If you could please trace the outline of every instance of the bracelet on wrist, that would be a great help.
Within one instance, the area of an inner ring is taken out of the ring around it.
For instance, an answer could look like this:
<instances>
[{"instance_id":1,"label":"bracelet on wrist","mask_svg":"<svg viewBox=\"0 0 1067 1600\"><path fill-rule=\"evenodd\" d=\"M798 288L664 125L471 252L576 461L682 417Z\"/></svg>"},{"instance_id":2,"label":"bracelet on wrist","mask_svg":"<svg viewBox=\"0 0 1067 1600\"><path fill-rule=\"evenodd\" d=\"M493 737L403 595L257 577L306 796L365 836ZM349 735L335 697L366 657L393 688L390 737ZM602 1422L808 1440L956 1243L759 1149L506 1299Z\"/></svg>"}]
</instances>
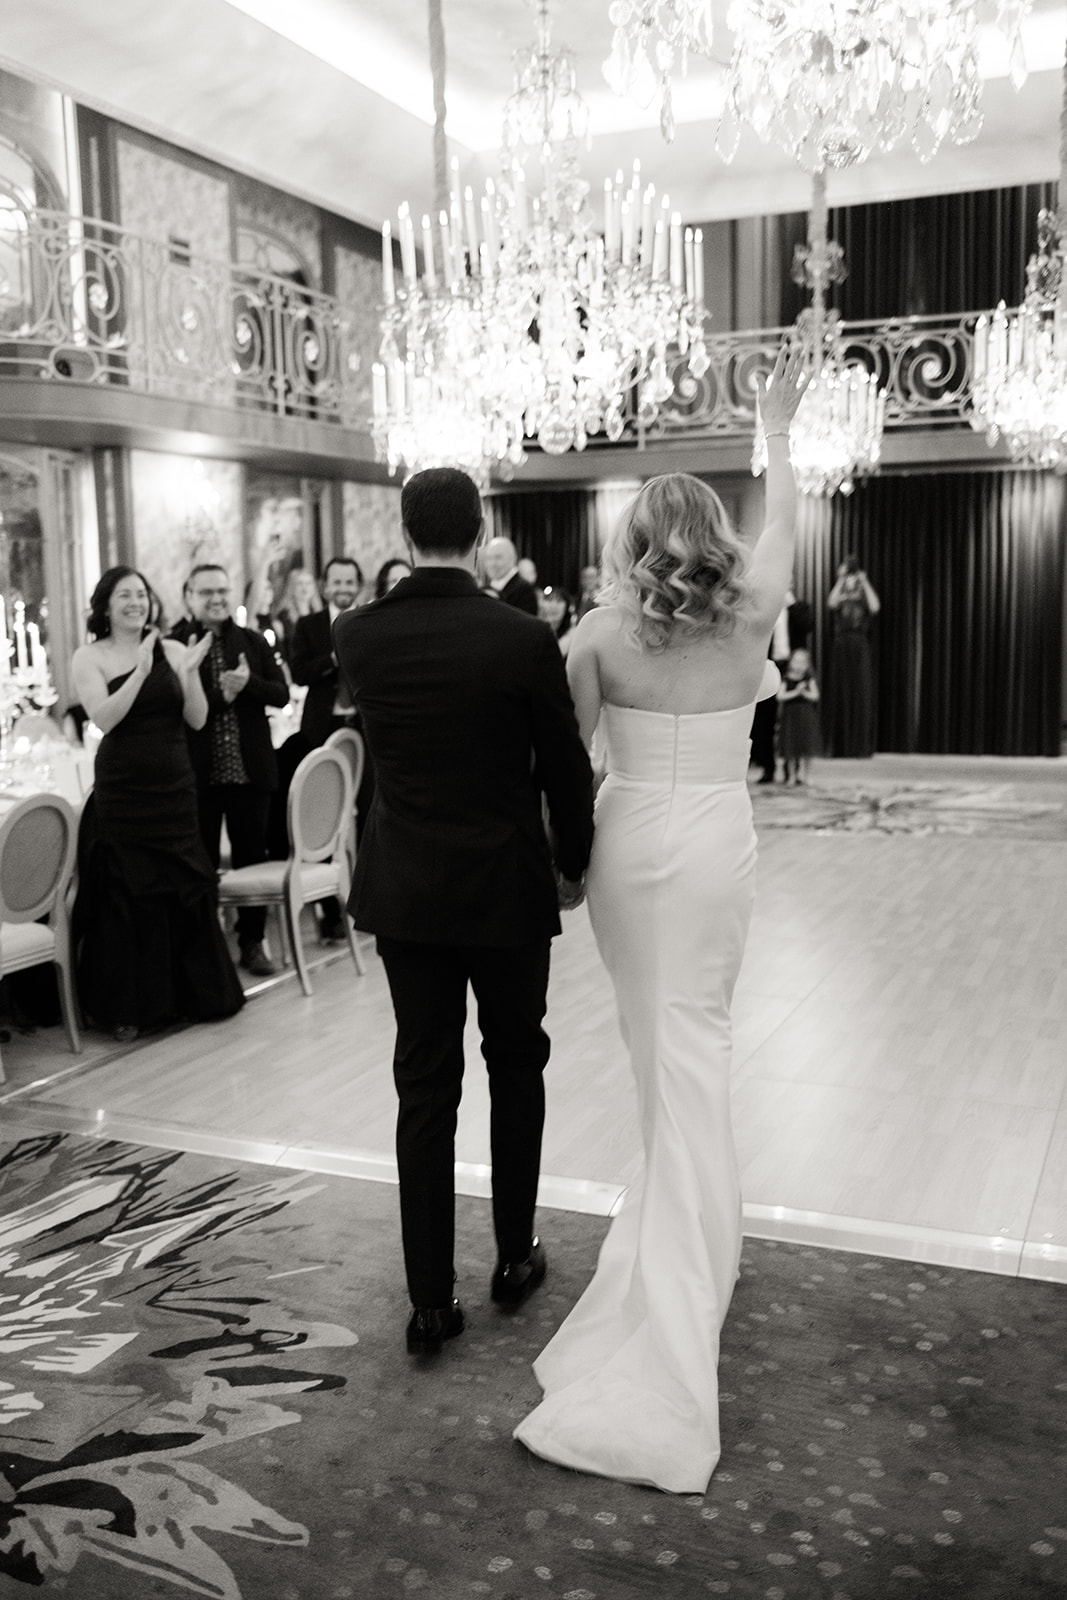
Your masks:
<instances>
[{"instance_id":1,"label":"bracelet on wrist","mask_svg":"<svg viewBox=\"0 0 1067 1600\"><path fill-rule=\"evenodd\" d=\"M776 430L769 432L765 431L765 438L781 437L788 438L789 434L788 430Z\"/></svg>"}]
</instances>

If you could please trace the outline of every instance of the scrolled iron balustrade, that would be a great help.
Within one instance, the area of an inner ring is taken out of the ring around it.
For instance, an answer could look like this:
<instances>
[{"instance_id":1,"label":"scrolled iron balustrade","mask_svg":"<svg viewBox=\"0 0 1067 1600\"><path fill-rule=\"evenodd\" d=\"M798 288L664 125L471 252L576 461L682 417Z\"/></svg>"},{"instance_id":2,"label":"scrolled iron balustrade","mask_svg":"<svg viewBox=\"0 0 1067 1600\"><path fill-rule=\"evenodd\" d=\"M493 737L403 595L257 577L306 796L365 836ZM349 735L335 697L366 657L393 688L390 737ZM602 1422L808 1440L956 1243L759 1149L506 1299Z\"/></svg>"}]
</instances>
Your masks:
<instances>
[{"instance_id":1,"label":"scrolled iron balustrade","mask_svg":"<svg viewBox=\"0 0 1067 1600\"><path fill-rule=\"evenodd\" d=\"M235 264L175 253L174 246L103 221L56 212L0 210L0 376L125 386L137 391L369 430L370 400L359 337L377 326L378 306L351 306L286 279ZM974 313L955 318L923 316L841 324L843 358L873 371L886 394L886 429L969 427ZM752 436L757 372L770 366L786 328L708 334L709 370L697 380L677 357L674 394L650 428L630 417L623 440L734 439ZM595 436L590 448L618 448Z\"/></svg>"},{"instance_id":2,"label":"scrolled iron balustrade","mask_svg":"<svg viewBox=\"0 0 1067 1600\"><path fill-rule=\"evenodd\" d=\"M354 329L360 312L327 295L240 265L176 253L169 242L146 238L111 223L44 211L16 213L0 212L0 376L119 385L147 393L365 428L369 406Z\"/></svg>"}]
</instances>

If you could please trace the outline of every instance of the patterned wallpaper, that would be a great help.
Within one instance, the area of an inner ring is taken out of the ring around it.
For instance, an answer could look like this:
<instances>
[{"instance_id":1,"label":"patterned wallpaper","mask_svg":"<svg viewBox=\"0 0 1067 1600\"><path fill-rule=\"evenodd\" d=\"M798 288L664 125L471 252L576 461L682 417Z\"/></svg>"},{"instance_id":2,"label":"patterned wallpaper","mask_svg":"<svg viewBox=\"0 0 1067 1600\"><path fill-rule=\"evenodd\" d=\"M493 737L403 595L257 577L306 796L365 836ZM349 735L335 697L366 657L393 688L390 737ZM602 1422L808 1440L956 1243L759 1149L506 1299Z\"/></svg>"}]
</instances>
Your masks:
<instances>
[{"instance_id":1,"label":"patterned wallpaper","mask_svg":"<svg viewBox=\"0 0 1067 1600\"><path fill-rule=\"evenodd\" d=\"M371 368L378 355L380 332L378 321L381 301L381 265L379 259L371 259L348 248L338 246L335 255L336 294L350 316L350 348L358 355L359 367L348 393L356 415L370 418L372 411Z\"/></svg>"},{"instance_id":2,"label":"patterned wallpaper","mask_svg":"<svg viewBox=\"0 0 1067 1600\"><path fill-rule=\"evenodd\" d=\"M170 626L183 614L182 587L190 568L201 561L219 560L233 579L233 605L241 603L246 582L244 544L244 484L242 467L236 463L134 450L130 452L134 561L162 600L166 624Z\"/></svg>"},{"instance_id":3,"label":"patterned wallpaper","mask_svg":"<svg viewBox=\"0 0 1067 1600\"><path fill-rule=\"evenodd\" d=\"M400 515L400 498L401 486L399 480L396 485L375 485L347 482L343 484L343 551L358 561L368 584L372 584L377 573L386 560L398 556L406 559L408 555L402 533Z\"/></svg>"},{"instance_id":4,"label":"patterned wallpaper","mask_svg":"<svg viewBox=\"0 0 1067 1600\"><path fill-rule=\"evenodd\" d=\"M269 242L275 239L300 260L309 279L309 288L320 288L322 281L322 261L319 214L310 204L240 176L233 178L236 225L245 235L239 242L238 258L267 272L288 271L269 251ZM247 253L253 242L253 235L261 247L261 253L254 259Z\"/></svg>"},{"instance_id":5,"label":"patterned wallpaper","mask_svg":"<svg viewBox=\"0 0 1067 1600\"><path fill-rule=\"evenodd\" d=\"M231 251L229 184L184 163L120 138L117 142L120 216L123 226L155 243L141 244L141 271L130 275L126 330L129 341L128 365L136 385L156 388L148 360L162 390L225 402L234 386L227 362L220 363L217 343L220 330L229 330L231 316L229 270ZM178 254L172 241L181 241Z\"/></svg>"},{"instance_id":6,"label":"patterned wallpaper","mask_svg":"<svg viewBox=\"0 0 1067 1600\"><path fill-rule=\"evenodd\" d=\"M117 140L120 217L123 226L146 236L165 241L173 235L188 242L192 256L228 262L231 257L229 184L182 162L121 138Z\"/></svg>"}]
</instances>

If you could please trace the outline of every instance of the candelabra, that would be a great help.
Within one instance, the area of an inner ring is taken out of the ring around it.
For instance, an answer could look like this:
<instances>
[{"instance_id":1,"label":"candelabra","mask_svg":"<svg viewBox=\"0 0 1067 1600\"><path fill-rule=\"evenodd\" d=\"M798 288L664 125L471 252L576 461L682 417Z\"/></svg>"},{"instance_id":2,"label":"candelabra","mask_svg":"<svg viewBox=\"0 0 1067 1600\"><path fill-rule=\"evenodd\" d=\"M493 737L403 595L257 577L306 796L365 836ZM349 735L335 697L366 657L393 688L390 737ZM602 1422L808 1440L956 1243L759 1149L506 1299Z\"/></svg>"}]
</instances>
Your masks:
<instances>
[{"instance_id":1,"label":"candelabra","mask_svg":"<svg viewBox=\"0 0 1067 1600\"><path fill-rule=\"evenodd\" d=\"M979 316L974 337L972 396L973 405L972 426L994 444L1003 436L1014 460L1043 468L1060 467L1067 459L1067 276L1064 272L1067 235L1067 59L1065 55L1060 135L1059 211L1041 210L1038 221L1038 251L1028 260L1026 293L1022 306L1009 314L1002 301L991 317Z\"/></svg>"},{"instance_id":2,"label":"candelabra","mask_svg":"<svg viewBox=\"0 0 1067 1600\"><path fill-rule=\"evenodd\" d=\"M8 635L6 603L0 595L0 763L7 764L11 759L11 732L16 718L28 712L47 711L59 699L50 679L47 657L37 623L25 622L25 605L21 599L14 600L12 637Z\"/></svg>"},{"instance_id":3,"label":"candelabra","mask_svg":"<svg viewBox=\"0 0 1067 1600\"><path fill-rule=\"evenodd\" d=\"M795 281L812 290L812 304L797 318L796 335L807 351L814 374L798 409L790 434L791 457L798 486L802 493L827 497L836 493L851 494L855 478L875 471L880 459L886 400L873 375L859 364L846 364L842 358L840 317L826 306L826 289L846 276L841 246L827 239L825 173L814 175L808 245L797 247L792 274ZM766 468L767 453L761 418L757 420L751 469L756 476Z\"/></svg>"},{"instance_id":4,"label":"candelabra","mask_svg":"<svg viewBox=\"0 0 1067 1600\"><path fill-rule=\"evenodd\" d=\"M630 406L646 425L674 390L668 371L668 349L681 350L696 377L709 366L703 335L703 240L648 185L642 192L639 166L626 186L621 174L605 182L603 224L595 224L576 156L588 120L566 52L552 53L546 0L539 1L537 46L517 62L514 89L505 106L502 174L477 200L453 163L451 188L438 206L437 226L422 218L422 273L418 269L415 223L406 205L399 208L400 282L394 271L391 225L383 227L383 311L381 357L373 373L374 435L380 459L414 468L450 460L485 478L494 466L510 467L524 460L524 440L533 437L548 454L584 448L591 433L620 439Z\"/></svg>"}]
</instances>

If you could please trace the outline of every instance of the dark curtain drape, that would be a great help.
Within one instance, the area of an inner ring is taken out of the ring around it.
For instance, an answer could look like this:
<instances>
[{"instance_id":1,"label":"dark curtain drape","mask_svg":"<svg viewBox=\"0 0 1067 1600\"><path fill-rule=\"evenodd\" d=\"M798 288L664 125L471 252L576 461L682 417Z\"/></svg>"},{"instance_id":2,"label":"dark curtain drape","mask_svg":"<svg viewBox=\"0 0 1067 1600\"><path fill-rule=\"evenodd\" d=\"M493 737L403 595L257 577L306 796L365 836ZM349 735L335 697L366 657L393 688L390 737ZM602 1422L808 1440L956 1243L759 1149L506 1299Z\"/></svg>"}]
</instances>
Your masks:
<instances>
[{"instance_id":1,"label":"dark curtain drape","mask_svg":"<svg viewBox=\"0 0 1067 1600\"><path fill-rule=\"evenodd\" d=\"M486 504L493 534L510 538L521 556L532 559L537 569L539 584L561 586L574 596L579 592L579 574L583 565L596 561L596 542L594 528L594 492L584 487L536 492L520 491L494 493Z\"/></svg>"},{"instance_id":2,"label":"dark curtain drape","mask_svg":"<svg viewBox=\"0 0 1067 1600\"><path fill-rule=\"evenodd\" d=\"M854 551L883 603L873 628L877 749L898 752L1059 756L1061 732L1061 664L1063 644L1065 501L1063 480L1050 474L1007 471L875 478L857 486L851 498L802 502L796 574L796 593L814 605L816 669L832 691L831 631L826 599L844 554Z\"/></svg>"},{"instance_id":3,"label":"dark curtain drape","mask_svg":"<svg viewBox=\"0 0 1067 1600\"><path fill-rule=\"evenodd\" d=\"M1037 216L1041 207L1056 207L1056 184L1046 183L968 193L933 196L828 209L828 235L843 247L847 277L829 290L829 302L847 322L893 317L950 314L990 309L1003 299L1009 306L1020 303L1026 290L1025 267L1037 244ZM789 325L810 301L810 291L791 283L790 272L794 246L807 238L807 213L793 213L767 219L781 264L780 324Z\"/></svg>"}]
</instances>

